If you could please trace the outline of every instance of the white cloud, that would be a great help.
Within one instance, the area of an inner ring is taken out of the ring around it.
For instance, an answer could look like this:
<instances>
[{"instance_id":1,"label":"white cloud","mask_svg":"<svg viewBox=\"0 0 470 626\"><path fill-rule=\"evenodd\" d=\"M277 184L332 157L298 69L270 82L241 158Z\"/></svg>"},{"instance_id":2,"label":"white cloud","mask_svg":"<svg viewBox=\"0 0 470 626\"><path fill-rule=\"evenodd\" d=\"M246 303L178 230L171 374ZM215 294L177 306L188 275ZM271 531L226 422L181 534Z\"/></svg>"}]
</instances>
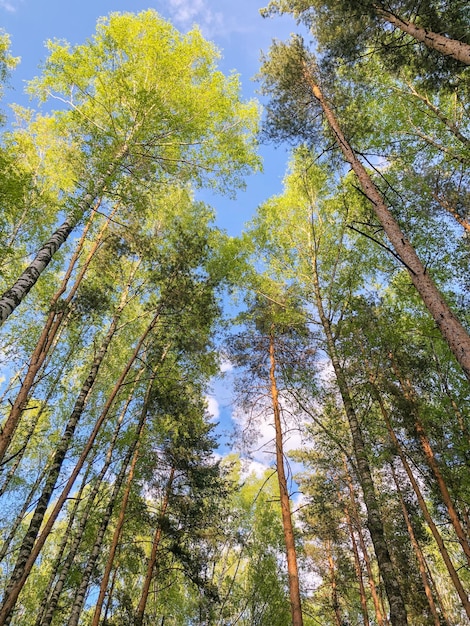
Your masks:
<instances>
[{"instance_id":1,"label":"white cloud","mask_svg":"<svg viewBox=\"0 0 470 626\"><path fill-rule=\"evenodd\" d=\"M13 13L17 11L21 2L21 0L16 2L11 2L8 0L0 0L0 8L10 13Z\"/></svg>"},{"instance_id":2,"label":"white cloud","mask_svg":"<svg viewBox=\"0 0 470 626\"><path fill-rule=\"evenodd\" d=\"M173 20L175 24L184 28L190 28L194 24L198 24L206 36L210 36L223 27L223 16L221 12L212 10L208 5L206 0L169 0L168 8Z\"/></svg>"},{"instance_id":3,"label":"white cloud","mask_svg":"<svg viewBox=\"0 0 470 626\"><path fill-rule=\"evenodd\" d=\"M217 420L220 414L220 410L219 403L215 397L211 395L207 395L206 398L207 406L207 410L209 414L213 420Z\"/></svg>"},{"instance_id":4,"label":"white cloud","mask_svg":"<svg viewBox=\"0 0 470 626\"><path fill-rule=\"evenodd\" d=\"M275 458L275 431L272 410L268 404L262 408L258 407L249 414L237 409L232 416L241 434L243 453L248 455L255 461L265 466L274 464ZM302 434L302 426L293 416L286 402L283 402L282 421L284 455L288 456L289 452L303 448L304 438ZM285 457L286 470L290 477L304 469L301 464Z\"/></svg>"},{"instance_id":5,"label":"white cloud","mask_svg":"<svg viewBox=\"0 0 470 626\"><path fill-rule=\"evenodd\" d=\"M229 372L233 370L233 366L231 362L227 359L223 359L220 365L220 370L222 373Z\"/></svg>"}]
</instances>

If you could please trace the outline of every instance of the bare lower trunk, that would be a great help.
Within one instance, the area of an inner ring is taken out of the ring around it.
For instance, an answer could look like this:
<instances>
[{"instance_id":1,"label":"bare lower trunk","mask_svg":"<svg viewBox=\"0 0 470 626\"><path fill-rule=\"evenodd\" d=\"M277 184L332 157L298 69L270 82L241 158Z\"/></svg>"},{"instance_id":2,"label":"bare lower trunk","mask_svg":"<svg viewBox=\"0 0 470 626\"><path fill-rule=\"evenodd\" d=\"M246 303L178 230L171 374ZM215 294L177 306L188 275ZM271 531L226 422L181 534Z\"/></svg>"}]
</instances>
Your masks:
<instances>
[{"instance_id":1,"label":"bare lower trunk","mask_svg":"<svg viewBox=\"0 0 470 626\"><path fill-rule=\"evenodd\" d=\"M285 473L284 464L283 441L279 400L275 372L276 362L274 340L274 328L271 328L269 349L270 363L270 387L274 418L276 449L276 465L280 494L282 520L286 549L289 589L292 619L293 626L303 626L297 559L290 506L290 501Z\"/></svg>"},{"instance_id":2,"label":"bare lower trunk","mask_svg":"<svg viewBox=\"0 0 470 626\"><path fill-rule=\"evenodd\" d=\"M117 318L112 324L98 354L95 358L87 378L81 389L80 393L55 453L47 476L45 485L39 498L29 526L20 548L16 563L5 593L2 610L0 612L0 624L4 624L12 607L11 602L16 590L26 571L26 566L31 554L45 515L65 458L77 426L92 390L101 365L117 326Z\"/></svg>"},{"instance_id":3,"label":"bare lower trunk","mask_svg":"<svg viewBox=\"0 0 470 626\"><path fill-rule=\"evenodd\" d=\"M422 551L416 538L408 513L399 484L398 478L395 472L393 465L391 465L392 473L396 487L405 521L415 555L417 559L421 578L431 613L434 624L434 626L441 626L440 620L427 576L426 562Z\"/></svg>"},{"instance_id":4,"label":"bare lower trunk","mask_svg":"<svg viewBox=\"0 0 470 626\"><path fill-rule=\"evenodd\" d=\"M391 24L412 37L429 48L454 59L466 65L470 65L470 45L458 40L453 39L418 26L413 23L399 17L393 13L384 9L378 5L374 7L378 15Z\"/></svg>"},{"instance_id":5,"label":"bare lower trunk","mask_svg":"<svg viewBox=\"0 0 470 626\"><path fill-rule=\"evenodd\" d=\"M421 297L427 309L435 321L443 336L468 379L470 380L470 337L436 287L413 247L407 239L385 203L381 194L346 139L333 112L316 82L313 74L305 62L304 73L305 79L322 108L329 125L345 158L350 164L358 179L364 193L371 202L376 215L380 222L398 257L407 269L411 280Z\"/></svg>"},{"instance_id":6,"label":"bare lower trunk","mask_svg":"<svg viewBox=\"0 0 470 626\"><path fill-rule=\"evenodd\" d=\"M150 557L147 566L147 570L139 603L136 611L135 620L135 626L142 626L144 619L145 611L148 599L152 579L156 563L157 554L161 539L162 533L162 527L159 522L155 532ZM170 474L160 512L160 518L164 518L169 502L171 489L176 469L172 468Z\"/></svg>"},{"instance_id":7,"label":"bare lower trunk","mask_svg":"<svg viewBox=\"0 0 470 626\"><path fill-rule=\"evenodd\" d=\"M129 472L126 486L121 503L120 510L109 552L105 568L101 582L100 589L92 621L90 626L98 626L111 572L113 565L115 556L121 537L123 527L134 474L139 454L141 438L148 412L148 408L153 384L155 379L156 371L155 370L148 383L140 418L136 438L135 449Z\"/></svg>"},{"instance_id":8,"label":"bare lower trunk","mask_svg":"<svg viewBox=\"0 0 470 626\"><path fill-rule=\"evenodd\" d=\"M62 467L63 462L77 426L90 395L103 360L116 330L118 321L126 300L128 286L122 295L121 302L100 349L94 360L88 376L81 390L56 451L43 491L39 499L29 527L22 544L16 564L7 587L0 612L0 626L4 625L11 612L41 549L44 544L61 509L90 451L98 430L96 424L92 434L92 442L90 439L75 468L45 525L40 536L38 536L48 505ZM134 351L134 361L137 355ZM110 405L108 400L108 411Z\"/></svg>"},{"instance_id":9,"label":"bare lower trunk","mask_svg":"<svg viewBox=\"0 0 470 626\"><path fill-rule=\"evenodd\" d=\"M391 559L384 531L379 504L376 497L374 484L362 432L353 404L347 381L337 353L335 341L330 322L324 310L318 274L315 250L312 250L313 289L318 312L325 335L328 355L331 360L350 430L359 481L363 492L364 502L367 512L367 524L374 548L379 568L384 584L390 608L390 619L392 626L408 626L407 614L396 571Z\"/></svg>"},{"instance_id":10,"label":"bare lower trunk","mask_svg":"<svg viewBox=\"0 0 470 626\"><path fill-rule=\"evenodd\" d=\"M371 379L371 387L373 395L379 406L392 443L400 459L411 484L424 518L433 536L453 584L458 594L467 615L470 620L470 603L466 592L462 584L437 527L432 518L418 484L415 478L401 446L391 424L388 414L381 397L373 381Z\"/></svg>"},{"instance_id":11,"label":"bare lower trunk","mask_svg":"<svg viewBox=\"0 0 470 626\"><path fill-rule=\"evenodd\" d=\"M134 455L138 439L136 439L128 451L122 465L114 484L105 510L101 516L101 520L97 535L91 552L88 558L81 580L80 585L75 595L74 601L67 626L77 626L83 609L91 577L95 569L97 560L101 551L105 534L109 524L118 495L124 481L128 466L132 456ZM141 431L139 430L139 437Z\"/></svg>"},{"instance_id":12,"label":"bare lower trunk","mask_svg":"<svg viewBox=\"0 0 470 626\"><path fill-rule=\"evenodd\" d=\"M326 546L328 563L330 576L331 598L332 606L334 613L336 626L343 626L343 624L338 597L336 575L334 560L332 554L330 541L327 541Z\"/></svg>"},{"instance_id":13,"label":"bare lower trunk","mask_svg":"<svg viewBox=\"0 0 470 626\"><path fill-rule=\"evenodd\" d=\"M400 384L403 394L408 402L409 402L416 432L427 463L436 481L443 503L447 510L452 525L469 564L470 566L470 546L468 542L468 537L463 528L446 483L423 425L419 416L415 392L409 380L404 380L398 368L397 362L392 354L389 354L391 361L393 370Z\"/></svg>"},{"instance_id":14,"label":"bare lower trunk","mask_svg":"<svg viewBox=\"0 0 470 626\"><path fill-rule=\"evenodd\" d=\"M84 492L88 482L90 473L94 459L91 459L82 479L81 484L75 498L72 509L68 516L67 525L63 533L53 562L51 568L51 574L40 605L37 613L36 626L39 626L42 622L43 617L48 608L48 602L50 593L53 587L56 574L62 567L64 560L64 556L67 547L67 557L70 551L70 547L74 524L76 520Z\"/></svg>"},{"instance_id":15,"label":"bare lower trunk","mask_svg":"<svg viewBox=\"0 0 470 626\"><path fill-rule=\"evenodd\" d=\"M349 513L347 506L345 506L345 514L353 551L356 575L358 581L360 594L361 607L363 618L364 626L369 626L370 624L368 615L367 602L361 565L358 548L351 519Z\"/></svg>"},{"instance_id":16,"label":"bare lower trunk","mask_svg":"<svg viewBox=\"0 0 470 626\"><path fill-rule=\"evenodd\" d=\"M344 457L343 462L349 492L351 512L356 525L361 550L366 567L371 595L373 600L376 619L378 626L386 626L388 622L383 611L375 582L368 550L365 541L362 530L362 525L356 501L355 491L352 479L348 469L346 460Z\"/></svg>"},{"instance_id":17,"label":"bare lower trunk","mask_svg":"<svg viewBox=\"0 0 470 626\"><path fill-rule=\"evenodd\" d=\"M88 221L81 238L70 261L67 271L59 288L52 298L50 304L50 312L30 360L27 371L7 419L0 434L0 463L4 456L27 404L30 393L39 372L42 368L64 319L65 305L57 311L57 305L61 296L65 292L69 280L84 244L87 233L93 219L94 213ZM105 230L109 223L108 219L97 237L84 265L75 281L73 286L63 304L69 305L75 294L97 249Z\"/></svg>"},{"instance_id":18,"label":"bare lower trunk","mask_svg":"<svg viewBox=\"0 0 470 626\"><path fill-rule=\"evenodd\" d=\"M82 515L78 529L68 550L66 560L61 566L59 576L48 596L45 600L46 608L42 616L38 616L35 626L49 626L53 619L62 591L78 550L90 515L103 480L112 462L116 443L122 426L123 421L131 401L136 387L144 370L141 370L129 393L127 400L121 412L118 420L107 452L105 461L98 475L94 481L93 486L90 492L87 496L87 502Z\"/></svg>"}]
</instances>

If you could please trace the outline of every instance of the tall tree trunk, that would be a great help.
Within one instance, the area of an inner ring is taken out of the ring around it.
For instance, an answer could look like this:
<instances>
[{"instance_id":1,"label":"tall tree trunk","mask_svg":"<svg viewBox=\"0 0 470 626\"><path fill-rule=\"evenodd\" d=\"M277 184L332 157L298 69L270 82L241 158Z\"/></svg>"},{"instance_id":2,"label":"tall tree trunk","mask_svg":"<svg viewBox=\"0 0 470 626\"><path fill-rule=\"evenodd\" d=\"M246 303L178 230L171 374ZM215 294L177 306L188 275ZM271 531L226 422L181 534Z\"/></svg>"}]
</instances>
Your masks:
<instances>
[{"instance_id":1,"label":"tall tree trunk","mask_svg":"<svg viewBox=\"0 0 470 626\"><path fill-rule=\"evenodd\" d=\"M5 624L23 586L62 506L92 446L86 446L86 455L82 454L80 458L81 463L78 470L76 465L74 471L65 488L57 502L40 536L36 541L52 494L61 470L63 462L73 437L75 430L82 415L96 380L99 371L112 339L116 331L119 318L125 305L129 284L122 294L121 302L110 325L108 332L94 360L87 378L82 387L55 453L43 491L38 501L28 529L22 543L14 570L8 583L0 612L0 626ZM93 434L97 435L96 425ZM64 498L64 492L68 489L67 493Z\"/></svg>"},{"instance_id":2,"label":"tall tree trunk","mask_svg":"<svg viewBox=\"0 0 470 626\"><path fill-rule=\"evenodd\" d=\"M67 546L69 547L65 561L67 561L68 554L70 553L70 543L73 536L73 528L82 500L84 491L87 485L89 478L89 474L92 468L95 458L91 458L89 462L87 469L84 473L80 486L74 500L73 506L68 516L67 524L60 541L51 568L51 574L40 605L37 611L37 616L35 624L38 626L42 623L43 617L48 608L48 600L53 586L56 573L61 571Z\"/></svg>"},{"instance_id":3,"label":"tall tree trunk","mask_svg":"<svg viewBox=\"0 0 470 626\"><path fill-rule=\"evenodd\" d=\"M115 556L121 537L129 498L136 465L138 460L141 439L148 412L150 398L158 366L157 366L149 380L142 407L134 453L131 464L126 486L121 503L120 510L109 552L105 568L101 582L100 589L92 621L90 626L98 626L104 601Z\"/></svg>"},{"instance_id":4,"label":"tall tree trunk","mask_svg":"<svg viewBox=\"0 0 470 626\"><path fill-rule=\"evenodd\" d=\"M434 622L434 626L441 626L441 622L437 610L427 575L426 561L415 535L399 483L393 464L390 465L396 488L405 521L413 550L417 559L421 578L431 613Z\"/></svg>"},{"instance_id":5,"label":"tall tree trunk","mask_svg":"<svg viewBox=\"0 0 470 626\"><path fill-rule=\"evenodd\" d=\"M146 607L150 590L150 586L155 568L158 550L162 535L162 527L159 521L154 535L150 557L148 561L146 574L139 603L136 611L135 620L135 626L142 626L143 624ZM174 480L175 468L172 467L169 476L159 516L162 519L165 515L169 502L173 480Z\"/></svg>"},{"instance_id":6,"label":"tall tree trunk","mask_svg":"<svg viewBox=\"0 0 470 626\"><path fill-rule=\"evenodd\" d=\"M374 399L378 404L392 443L400 459L411 484L424 518L434 538L453 584L458 594L467 615L470 620L470 601L454 566L437 527L432 518L418 484L415 478L398 439L393 429L385 406L378 390L372 378L371 377L370 384Z\"/></svg>"},{"instance_id":7,"label":"tall tree trunk","mask_svg":"<svg viewBox=\"0 0 470 626\"><path fill-rule=\"evenodd\" d=\"M4 540L0 552L0 563L4 559L8 552L11 544L18 530L22 528L22 524L27 517L28 511L34 502L37 491L42 482L48 473L52 459L52 454L48 460L45 467L38 475L35 481L31 487L23 503L21 508L11 526L8 536Z\"/></svg>"},{"instance_id":8,"label":"tall tree trunk","mask_svg":"<svg viewBox=\"0 0 470 626\"><path fill-rule=\"evenodd\" d=\"M390 556L385 536L380 508L376 497L374 485L361 428L354 407L346 378L338 356L330 321L325 312L320 287L315 249L312 247L312 282L316 306L325 335L328 355L331 361L347 418L352 439L358 477L363 493L367 514L367 524L374 548L379 568L384 584L390 608L390 619L392 626L404 626L408 624L406 610L397 575Z\"/></svg>"},{"instance_id":9,"label":"tall tree trunk","mask_svg":"<svg viewBox=\"0 0 470 626\"><path fill-rule=\"evenodd\" d=\"M292 521L288 488L284 465L283 438L282 432L281 415L275 369L276 369L276 361L274 337L274 325L272 325L269 337L270 381L270 392L273 410L275 430L276 452L276 468L279 486L282 520L286 550L290 601L293 626L303 626L297 559Z\"/></svg>"},{"instance_id":10,"label":"tall tree trunk","mask_svg":"<svg viewBox=\"0 0 470 626\"><path fill-rule=\"evenodd\" d=\"M343 626L343 622L338 597L336 576L335 567L334 561L331 548L331 542L328 540L326 543L326 547L328 564L330 576L331 598L332 606L334 613L336 626Z\"/></svg>"},{"instance_id":11,"label":"tall tree trunk","mask_svg":"<svg viewBox=\"0 0 470 626\"><path fill-rule=\"evenodd\" d=\"M455 357L462 367L466 376L470 381L470 337L436 287L413 247L404 234L385 203L381 194L346 139L332 110L328 104L315 79L313 73L305 61L304 66L304 76L315 98L319 102L331 129L345 158L350 164L358 179L364 193L371 202L376 215L382 226L396 253L407 269L412 282L416 288L429 312L432 316Z\"/></svg>"},{"instance_id":12,"label":"tall tree trunk","mask_svg":"<svg viewBox=\"0 0 470 626\"><path fill-rule=\"evenodd\" d=\"M144 423L139 423L136 436L126 455L114 484L105 510L100 517L100 524L95 542L83 573L79 588L76 593L70 616L66 626L77 626L83 609L91 577L96 565L97 560L101 551L104 537L110 521L119 492L123 484L130 461L133 456L136 461L135 453L142 431Z\"/></svg>"},{"instance_id":13,"label":"tall tree trunk","mask_svg":"<svg viewBox=\"0 0 470 626\"><path fill-rule=\"evenodd\" d=\"M38 252L35 258L28 267L21 275L12 287L7 290L0 298L0 326L6 320L22 301L36 283L39 277L49 264L57 250L64 244L70 234L104 191L109 180L113 175L124 158L128 153L128 145L126 142L117 152L111 164L103 175L99 176L93 186L92 190L85 193L79 201L77 207L65 220Z\"/></svg>"},{"instance_id":14,"label":"tall tree trunk","mask_svg":"<svg viewBox=\"0 0 470 626\"><path fill-rule=\"evenodd\" d=\"M65 562L60 569L59 576L53 588L45 599L47 608L42 616L38 616L35 626L49 626L52 621L65 583L69 572L79 548L89 517L91 513L102 482L113 461L113 454L123 421L134 395L135 389L145 369L142 369L136 378L129 393L125 404L119 416L111 441L109 445L104 463L98 475L94 481L93 486L90 492L87 496L87 502L80 520L79 526L69 547Z\"/></svg>"},{"instance_id":15,"label":"tall tree trunk","mask_svg":"<svg viewBox=\"0 0 470 626\"><path fill-rule=\"evenodd\" d=\"M468 542L468 538L463 528L446 483L434 454L432 447L418 413L416 395L410 381L404 380L394 357L391 353L390 356L392 368L400 384L404 396L410 404L415 430L419 440L427 463L436 481L443 503L447 510L452 525L466 557L470 566L470 547Z\"/></svg>"},{"instance_id":16,"label":"tall tree trunk","mask_svg":"<svg viewBox=\"0 0 470 626\"><path fill-rule=\"evenodd\" d=\"M355 491L353 481L348 469L346 457L342 459L348 486L351 511L358 535L361 550L366 567L371 595L373 600L376 619L378 626L386 626L388 622L382 609L380 600L375 582L368 550L362 531L362 525L356 501Z\"/></svg>"},{"instance_id":17,"label":"tall tree trunk","mask_svg":"<svg viewBox=\"0 0 470 626\"><path fill-rule=\"evenodd\" d=\"M4 456L27 404L30 393L38 373L42 367L50 351L59 329L63 321L66 308L72 300L83 278L109 224L111 216L107 220L96 238L84 264L60 310L57 310L57 305L66 288L73 270L81 252L95 213L93 211L86 225L72 257L65 275L59 288L52 298L50 304L50 312L30 360L27 371L7 419L0 434L0 464Z\"/></svg>"},{"instance_id":18,"label":"tall tree trunk","mask_svg":"<svg viewBox=\"0 0 470 626\"><path fill-rule=\"evenodd\" d=\"M370 624L368 615L367 602L360 558L357 544L351 519L348 508L345 504L344 510L353 550L356 575L359 586L361 606L363 617L364 626L369 626Z\"/></svg>"},{"instance_id":19,"label":"tall tree trunk","mask_svg":"<svg viewBox=\"0 0 470 626\"><path fill-rule=\"evenodd\" d=\"M399 17L390 11L386 10L379 5L374 5L375 12L386 21L425 45L429 48L454 59L466 65L470 65L470 45L418 26L411 22Z\"/></svg>"}]
</instances>

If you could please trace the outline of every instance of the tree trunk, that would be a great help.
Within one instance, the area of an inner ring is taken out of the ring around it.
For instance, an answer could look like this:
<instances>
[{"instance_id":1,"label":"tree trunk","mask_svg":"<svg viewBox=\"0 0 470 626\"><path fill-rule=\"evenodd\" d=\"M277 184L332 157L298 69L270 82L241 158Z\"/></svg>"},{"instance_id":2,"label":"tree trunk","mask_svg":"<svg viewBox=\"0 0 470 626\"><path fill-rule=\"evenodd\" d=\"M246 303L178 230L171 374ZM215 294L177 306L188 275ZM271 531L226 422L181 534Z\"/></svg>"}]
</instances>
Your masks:
<instances>
[{"instance_id":1,"label":"tree trunk","mask_svg":"<svg viewBox=\"0 0 470 626\"><path fill-rule=\"evenodd\" d=\"M29 396L37 375L50 351L64 318L65 307L69 305L75 294L97 249L112 216L110 216L98 235L76 280L63 304L65 305L59 312L57 306L60 297L65 291L72 272L81 252L87 234L95 213L93 212L85 227L84 231L72 257L65 275L59 288L52 298L50 304L50 312L30 360L27 371L7 419L0 434L0 464L9 445L27 404Z\"/></svg>"},{"instance_id":2,"label":"tree trunk","mask_svg":"<svg viewBox=\"0 0 470 626\"><path fill-rule=\"evenodd\" d=\"M337 583L336 578L335 567L331 549L331 544L329 540L326 542L327 557L330 575L331 597L332 606L334 613L336 626L343 626L343 622L340 609L337 590Z\"/></svg>"},{"instance_id":3,"label":"tree trunk","mask_svg":"<svg viewBox=\"0 0 470 626\"><path fill-rule=\"evenodd\" d=\"M124 481L127 470L132 457L136 460L135 453L137 444L140 439L143 424L139 424L137 435L131 446L127 452L118 475L113 486L106 509L101 517L101 521L95 542L83 573L80 585L75 595L74 601L67 626L77 626L83 609L87 592L91 577L96 566L96 562L101 551L105 534L109 524L118 495Z\"/></svg>"},{"instance_id":4,"label":"tree trunk","mask_svg":"<svg viewBox=\"0 0 470 626\"><path fill-rule=\"evenodd\" d=\"M284 465L283 438L281 420L281 415L275 371L276 365L274 338L274 329L273 324L269 338L270 376L270 391L274 417L276 449L276 468L279 486L282 520L286 549L289 589L292 619L293 626L303 626L297 559L290 506L290 501Z\"/></svg>"},{"instance_id":5,"label":"tree trunk","mask_svg":"<svg viewBox=\"0 0 470 626\"><path fill-rule=\"evenodd\" d=\"M135 620L135 626L142 626L144 619L145 611L156 561L158 550L162 534L162 528L160 523L158 523L154 536L150 557L147 566L147 570L145 578L139 603L136 611ZM175 468L171 468L160 512L160 518L163 518L166 512L169 502L172 484L174 479L175 472Z\"/></svg>"},{"instance_id":6,"label":"tree trunk","mask_svg":"<svg viewBox=\"0 0 470 626\"><path fill-rule=\"evenodd\" d=\"M99 593L92 621L90 626L98 626L112 568L115 556L122 532L123 527L134 474L138 458L141 439L147 415L151 393L157 370L155 369L148 383L140 418L136 440L134 453L131 464L126 486L121 503L120 511L116 525L100 587Z\"/></svg>"},{"instance_id":7,"label":"tree trunk","mask_svg":"<svg viewBox=\"0 0 470 626\"><path fill-rule=\"evenodd\" d=\"M382 196L346 139L333 112L327 103L306 62L303 70L305 79L322 108L329 125L338 142L340 148L356 175L364 193L371 202L376 215L382 226L396 253L407 269L412 282L420 295L425 305L432 316L455 357L462 367L466 376L470 381L470 336L454 314L436 287L413 247L407 239L383 200Z\"/></svg>"},{"instance_id":8,"label":"tree trunk","mask_svg":"<svg viewBox=\"0 0 470 626\"><path fill-rule=\"evenodd\" d=\"M86 213L93 205L105 189L108 181L128 152L128 144L126 143L117 152L112 163L106 172L98 178L91 191L87 192L80 200L76 209L73 213L69 214L61 226L55 231L51 237L42 247L31 264L21 275L12 287L7 290L0 298L0 326L22 301L36 283L39 277L46 268L57 251L64 243Z\"/></svg>"},{"instance_id":9,"label":"tree trunk","mask_svg":"<svg viewBox=\"0 0 470 626\"><path fill-rule=\"evenodd\" d=\"M388 621L385 616L385 612L382 610L379 595L378 595L368 551L362 530L362 525L359 512L357 506L354 485L350 474L348 470L346 459L344 457L343 461L350 499L350 504L353 517L357 530L361 549L366 567L371 595L373 600L376 619L378 626L384 626L388 625Z\"/></svg>"},{"instance_id":10,"label":"tree trunk","mask_svg":"<svg viewBox=\"0 0 470 626\"><path fill-rule=\"evenodd\" d=\"M54 508L39 537L38 536L46 511L68 449L95 382L102 363L115 332L120 315L125 305L129 284L122 294L121 302L116 312L107 334L94 360L88 376L81 390L56 451L43 491L39 499L29 527L23 541L15 567L7 587L0 612L0 626L4 625L17 600L19 594L49 533L85 461L104 418L95 427L86 447ZM134 351L132 364L138 354ZM151 323L143 337L150 331ZM140 350L142 338L136 350ZM110 403L108 399L107 407L109 411ZM113 400L117 393L116 386Z\"/></svg>"},{"instance_id":11,"label":"tree trunk","mask_svg":"<svg viewBox=\"0 0 470 626\"><path fill-rule=\"evenodd\" d=\"M73 526L78 513L83 496L83 493L87 485L89 478L89 474L92 468L95 458L91 458L87 468L84 474L78 491L74 497L73 507L68 516L67 525L63 533L53 562L51 568L51 574L49 577L48 583L43 595L43 598L37 612L35 626L42 624L44 615L48 609L49 603L49 598L57 572L60 572L63 565L64 556L67 546L69 547L65 561L67 561L71 546L68 544L73 536Z\"/></svg>"},{"instance_id":12,"label":"tree trunk","mask_svg":"<svg viewBox=\"0 0 470 626\"><path fill-rule=\"evenodd\" d=\"M93 487L87 498L87 502L78 529L68 550L66 561L62 566L57 580L46 601L47 608L42 616L36 621L36 626L49 626L52 622L57 605L69 572L79 548L86 526L89 517L91 513L102 482L113 460L113 454L118 437L123 421L133 397L134 391L144 371L143 368L137 377L128 395L127 400L119 416L106 456L105 461L98 475L94 481Z\"/></svg>"},{"instance_id":13,"label":"tree trunk","mask_svg":"<svg viewBox=\"0 0 470 626\"><path fill-rule=\"evenodd\" d=\"M390 465L399 498L403 514L414 552L417 559L421 578L431 613L434 622L434 626L441 626L440 620L429 583L427 576L426 562L422 551L416 538L408 513L399 484L398 478L394 469L393 464Z\"/></svg>"},{"instance_id":14,"label":"tree trunk","mask_svg":"<svg viewBox=\"0 0 470 626\"><path fill-rule=\"evenodd\" d=\"M443 503L447 510L452 525L469 564L470 566L470 547L468 542L468 538L463 528L449 492L445 481L422 423L417 408L416 395L410 381L403 379L396 363L394 356L389 354L393 370L398 380L404 396L411 406L411 411L414 423L415 430L419 440L427 463L436 481Z\"/></svg>"},{"instance_id":15,"label":"tree trunk","mask_svg":"<svg viewBox=\"0 0 470 626\"><path fill-rule=\"evenodd\" d=\"M325 334L327 349L334 370L337 383L349 425L353 446L358 476L363 493L367 514L367 526L369 530L381 575L384 583L390 609L390 619L392 626L404 626L408 624L405 606L396 572L391 560L384 532L380 509L375 493L375 489L362 433L351 398L349 387L337 354L335 341L329 320L324 310L319 281L316 257L316 252L312 249L312 279L315 300L321 324Z\"/></svg>"},{"instance_id":16,"label":"tree trunk","mask_svg":"<svg viewBox=\"0 0 470 626\"><path fill-rule=\"evenodd\" d=\"M470 620L470 602L447 550L438 529L431 516L419 486L415 478L401 446L393 429L385 406L372 378L371 380L371 388L373 393L373 397L378 404L390 437L390 439L400 459L409 479L418 502L420 508L437 545L440 553L448 571L449 575L461 601L467 615Z\"/></svg>"},{"instance_id":17,"label":"tree trunk","mask_svg":"<svg viewBox=\"0 0 470 626\"><path fill-rule=\"evenodd\" d=\"M358 581L360 594L361 608L363 616L364 626L369 626L370 624L368 615L367 602L361 565L358 548L350 515L347 506L344 507L346 521L350 536L353 551L356 575Z\"/></svg>"},{"instance_id":18,"label":"tree trunk","mask_svg":"<svg viewBox=\"0 0 470 626\"><path fill-rule=\"evenodd\" d=\"M434 32L430 31L404 19L400 18L390 11L386 10L379 6L375 5L374 8L377 14L389 23L409 35L429 48L454 59L466 65L470 65L470 45L465 43Z\"/></svg>"}]
</instances>

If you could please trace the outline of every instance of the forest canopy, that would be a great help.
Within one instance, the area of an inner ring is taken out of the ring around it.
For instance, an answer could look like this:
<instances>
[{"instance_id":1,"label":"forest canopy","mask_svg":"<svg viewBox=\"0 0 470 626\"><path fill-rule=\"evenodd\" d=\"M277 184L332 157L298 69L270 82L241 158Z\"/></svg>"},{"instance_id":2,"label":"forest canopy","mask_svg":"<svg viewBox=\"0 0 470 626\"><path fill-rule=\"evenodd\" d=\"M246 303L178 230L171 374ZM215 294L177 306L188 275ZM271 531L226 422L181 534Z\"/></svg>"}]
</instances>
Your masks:
<instances>
[{"instance_id":1,"label":"forest canopy","mask_svg":"<svg viewBox=\"0 0 470 626\"><path fill-rule=\"evenodd\" d=\"M110 14L98 20L95 33L79 44L50 40L40 74L26 86L36 108L17 105L2 120L0 151L0 300L2 381L0 388L0 626L287 626L457 626L470 622L470 236L469 17L465 2L272 0L260 14L294 17L300 30L263 51L256 79L262 103L244 98L238 75L220 70L221 52L195 27L183 33L155 11ZM282 191L269 189L240 234L229 235L218 223L220 197L243 189L248 176L263 176L258 147L265 142L289 147ZM211 413L208 399L214 388L230 393L231 445L220 446L222 427ZM6 33L0 37L0 92L3 97L17 62Z\"/></svg>"}]
</instances>

